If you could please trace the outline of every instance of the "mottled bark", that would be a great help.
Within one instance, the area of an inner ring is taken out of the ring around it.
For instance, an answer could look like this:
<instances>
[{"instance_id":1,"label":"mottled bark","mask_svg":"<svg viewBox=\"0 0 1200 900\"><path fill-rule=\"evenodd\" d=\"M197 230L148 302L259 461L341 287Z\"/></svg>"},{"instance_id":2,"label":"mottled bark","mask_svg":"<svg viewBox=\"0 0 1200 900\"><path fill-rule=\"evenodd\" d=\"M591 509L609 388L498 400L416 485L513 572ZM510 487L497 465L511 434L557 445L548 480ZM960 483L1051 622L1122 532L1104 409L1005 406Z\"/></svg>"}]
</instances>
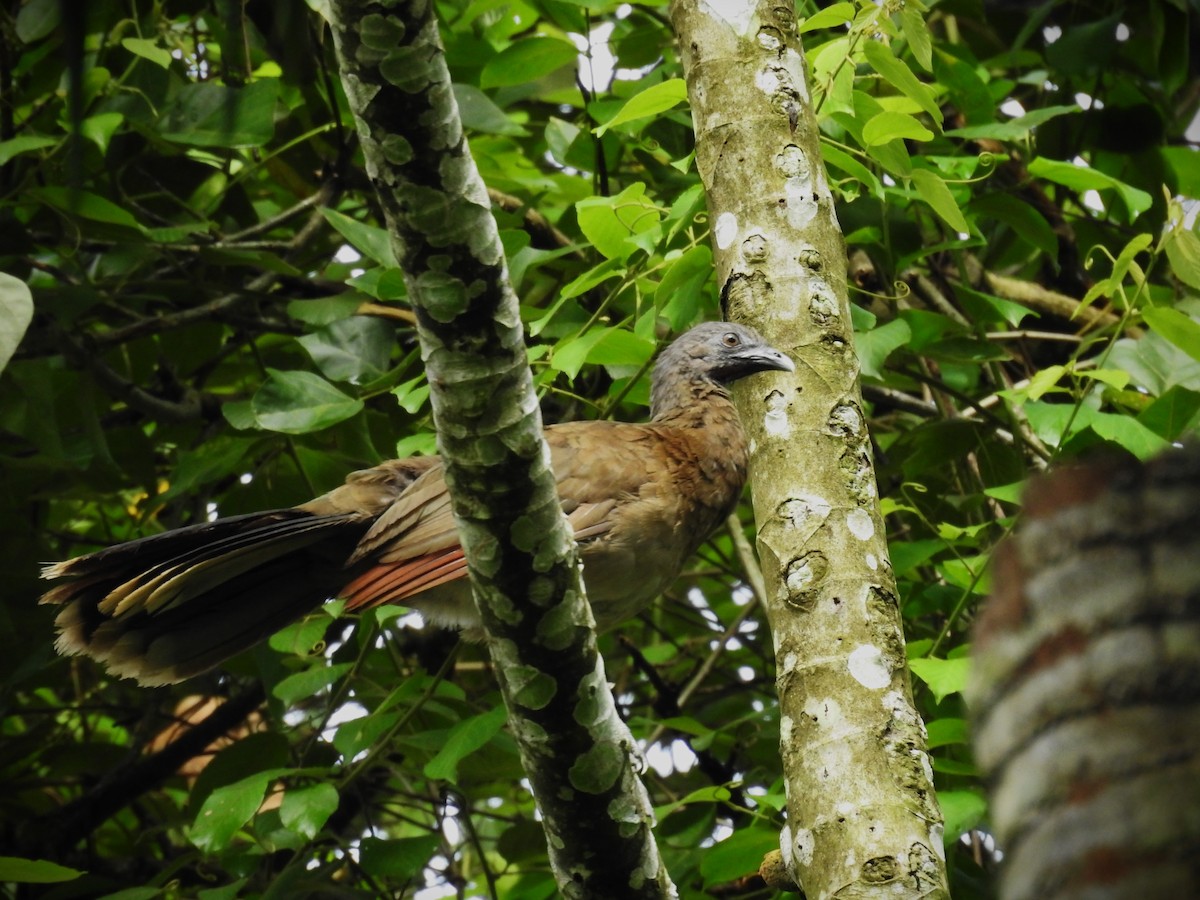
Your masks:
<instances>
[{"instance_id":1,"label":"mottled bark","mask_svg":"<svg viewBox=\"0 0 1200 900\"><path fill-rule=\"evenodd\" d=\"M977 761L991 784L991 824L1004 855L1000 894L1006 900L1049 900L1086 897L1113 900L1200 896L1200 569L1200 453L1195 449L1166 455L1149 464L1094 465L1054 472L1028 490L1024 521L1015 536L998 551L994 574L995 591L978 622L970 693Z\"/></svg>"},{"instance_id":2,"label":"mottled bark","mask_svg":"<svg viewBox=\"0 0 1200 900\"><path fill-rule=\"evenodd\" d=\"M824 172L792 5L773 2L674 0L670 11L681 49L696 133L698 169L707 191L721 298L728 318L752 324L797 361L796 375L773 375L734 391L751 439L751 483L776 656L789 821L780 845L789 870L810 897L945 897L946 889L941 817L935 798L923 726L912 702L896 588L890 566L862 404L846 287L844 246Z\"/></svg>"},{"instance_id":3,"label":"mottled bark","mask_svg":"<svg viewBox=\"0 0 1200 900\"><path fill-rule=\"evenodd\" d=\"M332 21L345 89L355 116L368 170L383 207L416 314L446 477L493 661L509 710L509 721L545 822L552 868L567 897L663 897L674 892L651 835L652 813L647 795L633 770L634 742L615 710L582 589L578 556L559 506L526 356L518 311L486 190L467 149L431 5L425 0L366 2L335 0Z\"/></svg>"}]
</instances>

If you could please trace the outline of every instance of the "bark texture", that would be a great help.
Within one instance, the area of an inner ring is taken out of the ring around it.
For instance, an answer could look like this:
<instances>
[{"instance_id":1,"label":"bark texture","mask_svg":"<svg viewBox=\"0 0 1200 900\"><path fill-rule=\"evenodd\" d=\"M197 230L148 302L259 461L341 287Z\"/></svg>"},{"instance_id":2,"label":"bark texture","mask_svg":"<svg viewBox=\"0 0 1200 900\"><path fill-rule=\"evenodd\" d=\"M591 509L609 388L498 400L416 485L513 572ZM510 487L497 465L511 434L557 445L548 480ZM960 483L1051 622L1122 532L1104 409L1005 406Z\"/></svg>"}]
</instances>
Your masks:
<instances>
[{"instance_id":1,"label":"bark texture","mask_svg":"<svg viewBox=\"0 0 1200 900\"><path fill-rule=\"evenodd\" d=\"M647 794L633 770L634 741L615 711L582 589L578 556L559 506L526 355L518 311L486 189L468 152L430 1L359 2L334 0L330 13L343 84L354 114L369 174L382 203L415 310L447 480L489 646L527 773L545 822L552 868L566 897L661 897L675 894L650 833L653 817Z\"/></svg>"},{"instance_id":2,"label":"bark texture","mask_svg":"<svg viewBox=\"0 0 1200 900\"><path fill-rule=\"evenodd\" d=\"M790 872L810 898L945 897L946 887L941 817L934 794L924 728L912 702L896 588L891 572L862 405L846 287L844 246L824 172L792 4L766 0L674 0L670 14L680 45L695 125L697 166L707 191L721 298L728 318L754 325L798 363L796 375L775 375L735 391L751 441L751 482L776 655L789 821L780 846Z\"/></svg>"},{"instance_id":3,"label":"bark texture","mask_svg":"<svg viewBox=\"0 0 1200 900\"><path fill-rule=\"evenodd\" d=\"M1200 588L1200 453L1194 447L1147 464L1096 465L1059 471L1028 490L1025 520L1018 533L998 552L994 574L995 592L978 621L971 691L976 759L991 785L991 823L1004 857L999 895L1006 900L1093 898L1111 900L1200 896Z\"/></svg>"}]
</instances>

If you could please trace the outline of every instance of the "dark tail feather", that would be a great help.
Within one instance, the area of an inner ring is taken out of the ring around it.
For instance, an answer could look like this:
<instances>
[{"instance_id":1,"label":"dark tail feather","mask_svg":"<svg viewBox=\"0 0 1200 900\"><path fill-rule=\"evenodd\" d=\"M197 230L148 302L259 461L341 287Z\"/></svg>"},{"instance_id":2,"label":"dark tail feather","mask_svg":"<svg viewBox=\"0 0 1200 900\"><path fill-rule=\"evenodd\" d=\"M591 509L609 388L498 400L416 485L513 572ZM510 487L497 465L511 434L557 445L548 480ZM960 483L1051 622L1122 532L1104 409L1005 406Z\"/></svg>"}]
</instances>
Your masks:
<instances>
[{"instance_id":1,"label":"dark tail feather","mask_svg":"<svg viewBox=\"0 0 1200 900\"><path fill-rule=\"evenodd\" d=\"M203 672L258 642L333 596L350 576L343 566L370 521L350 515L317 516L294 509L221 519L137 540L44 568L43 577L73 579L48 590L41 602L64 606L57 618L59 652L89 655L104 663L111 672L149 684L173 683Z\"/></svg>"}]
</instances>

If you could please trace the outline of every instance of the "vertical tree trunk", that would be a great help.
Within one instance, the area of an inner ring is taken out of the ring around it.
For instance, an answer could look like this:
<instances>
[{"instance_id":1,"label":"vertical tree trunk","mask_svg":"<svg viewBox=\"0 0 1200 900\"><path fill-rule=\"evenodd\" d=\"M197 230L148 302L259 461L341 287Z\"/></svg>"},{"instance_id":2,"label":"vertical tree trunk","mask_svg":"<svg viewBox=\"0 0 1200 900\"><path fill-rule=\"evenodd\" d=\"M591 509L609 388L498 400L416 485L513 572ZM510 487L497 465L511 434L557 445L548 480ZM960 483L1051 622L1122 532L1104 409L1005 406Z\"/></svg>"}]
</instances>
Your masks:
<instances>
[{"instance_id":1,"label":"vertical tree trunk","mask_svg":"<svg viewBox=\"0 0 1200 900\"><path fill-rule=\"evenodd\" d=\"M1004 856L1000 896L1014 900L1093 897L1126 900L1200 896L1200 598L1200 454L1194 449L1164 456L1147 465L1097 465L1054 472L1027 492L1026 518L1017 534L998 552L994 575L995 591L977 625L971 692L977 761L991 784L991 821Z\"/></svg>"},{"instance_id":2,"label":"vertical tree trunk","mask_svg":"<svg viewBox=\"0 0 1200 900\"><path fill-rule=\"evenodd\" d=\"M861 399L846 288L844 246L823 169L793 7L768 0L713 3L674 0L670 15L680 43L695 127L697 167L707 191L721 298L728 318L752 324L797 359L796 376L774 376L768 387L743 387L735 392L751 437L753 499L775 644L789 822L780 844L788 870L810 897L946 896L942 826L921 722L912 702L895 582L892 578Z\"/></svg>"},{"instance_id":3,"label":"vertical tree trunk","mask_svg":"<svg viewBox=\"0 0 1200 900\"><path fill-rule=\"evenodd\" d=\"M343 83L356 119L367 168L384 209L417 319L447 483L495 668L509 711L509 722L544 820L553 871L564 896L655 898L675 895L651 834L653 815L647 793L631 767L634 740L617 714L597 648L572 536L561 512L527 360L519 311L487 195L464 138L433 10L429 0L378 2L333 1L331 12Z\"/></svg>"}]
</instances>

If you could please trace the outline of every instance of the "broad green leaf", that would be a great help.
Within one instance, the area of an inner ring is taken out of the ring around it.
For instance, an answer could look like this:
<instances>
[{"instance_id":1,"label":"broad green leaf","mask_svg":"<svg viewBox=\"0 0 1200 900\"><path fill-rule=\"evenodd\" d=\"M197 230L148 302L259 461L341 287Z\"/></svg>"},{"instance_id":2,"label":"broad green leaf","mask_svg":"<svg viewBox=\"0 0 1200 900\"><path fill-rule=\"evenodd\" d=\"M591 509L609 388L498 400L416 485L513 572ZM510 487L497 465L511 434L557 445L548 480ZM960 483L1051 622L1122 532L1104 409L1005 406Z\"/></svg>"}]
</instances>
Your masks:
<instances>
[{"instance_id":1,"label":"broad green leaf","mask_svg":"<svg viewBox=\"0 0 1200 900\"><path fill-rule=\"evenodd\" d=\"M1192 231L1177 226L1171 230L1165 241L1165 251L1173 273L1183 283L1196 290L1200 290L1200 238Z\"/></svg>"},{"instance_id":2,"label":"broad green leaf","mask_svg":"<svg viewBox=\"0 0 1200 900\"><path fill-rule=\"evenodd\" d=\"M0 142L0 165L5 165L13 158L20 154L57 145L58 139L48 137L32 135L24 135Z\"/></svg>"},{"instance_id":3,"label":"broad green leaf","mask_svg":"<svg viewBox=\"0 0 1200 900\"><path fill-rule=\"evenodd\" d=\"M1091 190L1114 190L1119 194L1134 217L1150 208L1153 199L1147 192L1131 186L1105 173L1093 168L1076 165L1072 163L1037 157L1028 164L1028 172L1035 177L1046 179L1080 192Z\"/></svg>"},{"instance_id":4,"label":"broad green leaf","mask_svg":"<svg viewBox=\"0 0 1200 900\"><path fill-rule=\"evenodd\" d=\"M187 799L189 812L196 813L214 790L240 781L265 769L282 767L287 763L289 751L287 739L281 734L270 732L258 732L247 735L220 750L198 776Z\"/></svg>"},{"instance_id":5,"label":"broad green leaf","mask_svg":"<svg viewBox=\"0 0 1200 900\"><path fill-rule=\"evenodd\" d=\"M26 44L32 44L49 35L61 23L61 14L70 8L63 6L59 0L31 0L22 5L16 15L15 24L15 33L18 39Z\"/></svg>"},{"instance_id":6,"label":"broad green leaf","mask_svg":"<svg viewBox=\"0 0 1200 900\"><path fill-rule=\"evenodd\" d=\"M907 0L899 13L902 32L914 57L926 71L933 71L932 45L931 36L923 14L925 10L923 6L914 0Z\"/></svg>"},{"instance_id":7,"label":"broad green leaf","mask_svg":"<svg viewBox=\"0 0 1200 900\"><path fill-rule=\"evenodd\" d=\"M935 136L915 118L904 113L884 111L875 116L863 126L862 137L865 145L872 148L882 146L895 139L909 139L919 141L930 141Z\"/></svg>"},{"instance_id":8,"label":"broad green leaf","mask_svg":"<svg viewBox=\"0 0 1200 900\"><path fill-rule=\"evenodd\" d=\"M617 369L626 368L635 371L643 366L655 352L656 345L653 341L643 338L632 332L622 329L611 329L606 331L602 339L593 346L587 357L587 362Z\"/></svg>"},{"instance_id":9,"label":"broad green leaf","mask_svg":"<svg viewBox=\"0 0 1200 900\"><path fill-rule=\"evenodd\" d=\"M1140 459L1147 460L1168 448L1171 444L1131 416L1108 413L1096 413L1088 423L1096 434L1121 446Z\"/></svg>"},{"instance_id":10,"label":"broad green leaf","mask_svg":"<svg viewBox=\"0 0 1200 900\"><path fill-rule=\"evenodd\" d=\"M416 876L425 867L429 860L441 847L441 835L437 832L422 837L387 840L371 837L363 839L360 846L360 864L366 873L377 878L387 878L401 884Z\"/></svg>"},{"instance_id":11,"label":"broad green leaf","mask_svg":"<svg viewBox=\"0 0 1200 900\"><path fill-rule=\"evenodd\" d=\"M971 229L958 203L942 178L930 170L914 168L911 175L914 185L921 197L956 233L969 233Z\"/></svg>"},{"instance_id":12,"label":"broad green leaf","mask_svg":"<svg viewBox=\"0 0 1200 900\"><path fill-rule=\"evenodd\" d=\"M969 740L969 730L966 720L961 718L943 718L930 721L927 725L928 741L928 749L934 749L941 746L956 744L966 744Z\"/></svg>"},{"instance_id":13,"label":"broad green leaf","mask_svg":"<svg viewBox=\"0 0 1200 900\"><path fill-rule=\"evenodd\" d=\"M484 88L515 85L525 85L577 61L580 53L573 44L559 39L542 36L536 36L517 40L485 64L480 77L480 85Z\"/></svg>"},{"instance_id":14,"label":"broad green leaf","mask_svg":"<svg viewBox=\"0 0 1200 900\"><path fill-rule=\"evenodd\" d=\"M907 344L911 338L911 331L907 323L900 318L886 324L855 336L855 343L863 376L872 378L884 379L883 366L890 354L895 350Z\"/></svg>"},{"instance_id":15,"label":"broad green leaf","mask_svg":"<svg viewBox=\"0 0 1200 900\"><path fill-rule=\"evenodd\" d=\"M1146 323L1157 333L1190 356L1194 360L1200 361L1200 324L1184 313L1176 309L1170 308L1151 307L1143 310L1142 315Z\"/></svg>"},{"instance_id":16,"label":"broad green leaf","mask_svg":"<svg viewBox=\"0 0 1200 900\"><path fill-rule=\"evenodd\" d=\"M945 826L944 837L944 844L949 847L965 833L978 825L983 819L987 809L987 801L982 795L971 791L939 791L936 795L943 814Z\"/></svg>"},{"instance_id":17,"label":"broad green leaf","mask_svg":"<svg viewBox=\"0 0 1200 900\"><path fill-rule=\"evenodd\" d=\"M586 198L575 203L580 228L596 250L608 259L625 258L637 247L630 239L657 226L660 220L660 211L645 196L645 183L635 182L615 196L609 197L598 196Z\"/></svg>"},{"instance_id":18,"label":"broad green leaf","mask_svg":"<svg viewBox=\"0 0 1200 900\"><path fill-rule=\"evenodd\" d=\"M1148 407L1138 416L1138 421L1161 437L1169 441L1177 441L1195 428L1200 414L1200 392L1188 389L1181 386L1176 386L1171 388Z\"/></svg>"},{"instance_id":19,"label":"broad green leaf","mask_svg":"<svg viewBox=\"0 0 1200 900\"><path fill-rule=\"evenodd\" d=\"M395 386L392 392L400 406L411 415L415 415L423 409L428 401L430 393L430 386L427 378L423 374Z\"/></svg>"},{"instance_id":20,"label":"broad green leaf","mask_svg":"<svg viewBox=\"0 0 1200 900\"><path fill-rule=\"evenodd\" d=\"M400 720L400 713L382 713L378 712L345 722L338 726L333 742L335 748L347 761L351 760L361 752L372 746Z\"/></svg>"},{"instance_id":21,"label":"broad green leaf","mask_svg":"<svg viewBox=\"0 0 1200 900\"><path fill-rule=\"evenodd\" d=\"M397 268L398 264L395 258L389 233L385 229L357 221L333 209L322 208L321 212L326 219L358 252L382 266Z\"/></svg>"},{"instance_id":22,"label":"broad green leaf","mask_svg":"<svg viewBox=\"0 0 1200 900\"><path fill-rule=\"evenodd\" d=\"M332 813L338 808L339 796L336 788L331 784L322 782L303 787L286 789L280 808L280 818L284 826L306 838L311 840L319 833Z\"/></svg>"},{"instance_id":23,"label":"broad green leaf","mask_svg":"<svg viewBox=\"0 0 1200 900\"><path fill-rule=\"evenodd\" d=\"M822 156L826 164L842 170L858 181L870 194L878 199L883 199L883 189L879 178L857 159L840 148L828 143L823 142L821 148Z\"/></svg>"},{"instance_id":24,"label":"broad green leaf","mask_svg":"<svg viewBox=\"0 0 1200 900\"><path fill-rule=\"evenodd\" d=\"M864 44L864 51L869 63L885 80L907 97L912 100L937 123L942 123L942 114L933 93L929 86L919 81L904 62L896 58L891 49L877 40L867 40Z\"/></svg>"},{"instance_id":25,"label":"broad green leaf","mask_svg":"<svg viewBox=\"0 0 1200 900\"><path fill-rule=\"evenodd\" d=\"M23 281L8 274L0 272L0 373L3 372L25 333L32 319L34 308L30 289Z\"/></svg>"},{"instance_id":26,"label":"broad green leaf","mask_svg":"<svg viewBox=\"0 0 1200 900\"><path fill-rule=\"evenodd\" d=\"M798 29L799 33L807 33L818 29L842 26L852 21L855 15L855 7L852 3L844 2L837 2L817 12L803 20Z\"/></svg>"},{"instance_id":27,"label":"broad green leaf","mask_svg":"<svg viewBox=\"0 0 1200 900\"><path fill-rule=\"evenodd\" d=\"M157 126L162 137L171 142L190 146L231 148L242 147L261 147L270 141L274 134L275 110L281 82L276 78L264 78L240 87L227 86L211 81L192 83L180 88L159 119Z\"/></svg>"},{"instance_id":28,"label":"broad green leaf","mask_svg":"<svg viewBox=\"0 0 1200 900\"><path fill-rule=\"evenodd\" d=\"M325 377L333 381L346 381L361 385L378 378L388 371L391 352L396 340L394 327L381 319L367 316L357 316L336 321L311 334L301 336L296 340L304 348Z\"/></svg>"},{"instance_id":29,"label":"broad green leaf","mask_svg":"<svg viewBox=\"0 0 1200 900\"><path fill-rule=\"evenodd\" d=\"M73 190L65 187L51 186L29 190L26 195L46 202L65 212L93 221L135 229L139 229L139 222L129 211L107 199L90 192Z\"/></svg>"},{"instance_id":30,"label":"broad green leaf","mask_svg":"<svg viewBox=\"0 0 1200 900\"><path fill-rule=\"evenodd\" d=\"M516 135L523 135L526 131L508 116L485 92L470 84L454 83L453 91L463 126L470 131L493 134Z\"/></svg>"},{"instance_id":31,"label":"broad green leaf","mask_svg":"<svg viewBox=\"0 0 1200 900\"><path fill-rule=\"evenodd\" d=\"M1082 111L1078 105L1069 105L1051 106L1033 110L1021 116L1005 122L992 122L948 130L945 135L966 139L990 139L1015 141L1025 139L1032 130L1043 123L1064 115L1072 115Z\"/></svg>"},{"instance_id":32,"label":"broad green leaf","mask_svg":"<svg viewBox=\"0 0 1200 900\"><path fill-rule=\"evenodd\" d=\"M356 415L363 407L362 401L343 393L321 377L306 371L283 371L268 368L268 379L258 390L252 399L252 407L256 422L264 429L290 434L301 434L321 430Z\"/></svg>"},{"instance_id":33,"label":"broad green leaf","mask_svg":"<svg viewBox=\"0 0 1200 900\"><path fill-rule=\"evenodd\" d=\"M341 663L329 665L318 663L287 676L272 687L272 694L286 705L290 706L303 699L317 695L335 683L354 666L350 663Z\"/></svg>"},{"instance_id":34,"label":"broad green leaf","mask_svg":"<svg viewBox=\"0 0 1200 900\"><path fill-rule=\"evenodd\" d=\"M42 859L32 859L8 856L0 856L0 883L53 883L69 881L78 877L85 872Z\"/></svg>"},{"instance_id":35,"label":"broad green leaf","mask_svg":"<svg viewBox=\"0 0 1200 900\"><path fill-rule=\"evenodd\" d=\"M305 657L322 647L325 634L329 627L329 619L318 615L310 615L272 634L268 640L268 645L277 652Z\"/></svg>"},{"instance_id":36,"label":"broad green leaf","mask_svg":"<svg viewBox=\"0 0 1200 900\"><path fill-rule=\"evenodd\" d=\"M1010 194L1000 193L991 193L973 198L970 203L971 210L977 215L997 220L1009 226L1015 234L1052 260L1058 260L1058 239L1045 217L1029 204Z\"/></svg>"},{"instance_id":37,"label":"broad green leaf","mask_svg":"<svg viewBox=\"0 0 1200 900\"><path fill-rule=\"evenodd\" d=\"M217 788L206 798L189 831L189 837L200 850L207 853L216 853L226 848L233 837L257 812L263 801L268 785L289 770L283 769L267 769L252 774L234 783Z\"/></svg>"},{"instance_id":38,"label":"broad green leaf","mask_svg":"<svg viewBox=\"0 0 1200 900\"><path fill-rule=\"evenodd\" d=\"M701 858L700 869L706 887L726 883L745 875L757 872L766 854L773 850L779 850L779 831L766 827L743 827L705 851Z\"/></svg>"},{"instance_id":39,"label":"broad green leaf","mask_svg":"<svg viewBox=\"0 0 1200 900\"><path fill-rule=\"evenodd\" d=\"M686 85L682 79L672 78L649 87L632 96L612 118L595 129L596 135L603 135L607 130L629 122L657 115L670 109L687 100Z\"/></svg>"},{"instance_id":40,"label":"broad green leaf","mask_svg":"<svg viewBox=\"0 0 1200 900\"><path fill-rule=\"evenodd\" d=\"M424 770L426 777L439 780L454 781L457 774L457 766L462 759L486 745L502 728L507 718L507 710L501 705L490 711L460 722L452 728L441 749L433 759L425 765Z\"/></svg>"},{"instance_id":41,"label":"broad green leaf","mask_svg":"<svg viewBox=\"0 0 1200 900\"><path fill-rule=\"evenodd\" d=\"M951 659L922 658L909 660L909 666L912 672L929 687L935 698L939 702L947 696L956 693L960 693L965 689L969 667L969 659L965 658Z\"/></svg>"},{"instance_id":42,"label":"broad green leaf","mask_svg":"<svg viewBox=\"0 0 1200 900\"><path fill-rule=\"evenodd\" d=\"M1158 151L1167 163L1175 177L1174 192L1189 197L1200 197L1200 156L1191 146L1176 146L1174 147L1161 147Z\"/></svg>"},{"instance_id":43,"label":"broad green leaf","mask_svg":"<svg viewBox=\"0 0 1200 900\"><path fill-rule=\"evenodd\" d=\"M163 68L168 68L173 60L169 51L158 45L154 41L142 38L125 38L120 42L123 47L136 55L146 59Z\"/></svg>"}]
</instances>

